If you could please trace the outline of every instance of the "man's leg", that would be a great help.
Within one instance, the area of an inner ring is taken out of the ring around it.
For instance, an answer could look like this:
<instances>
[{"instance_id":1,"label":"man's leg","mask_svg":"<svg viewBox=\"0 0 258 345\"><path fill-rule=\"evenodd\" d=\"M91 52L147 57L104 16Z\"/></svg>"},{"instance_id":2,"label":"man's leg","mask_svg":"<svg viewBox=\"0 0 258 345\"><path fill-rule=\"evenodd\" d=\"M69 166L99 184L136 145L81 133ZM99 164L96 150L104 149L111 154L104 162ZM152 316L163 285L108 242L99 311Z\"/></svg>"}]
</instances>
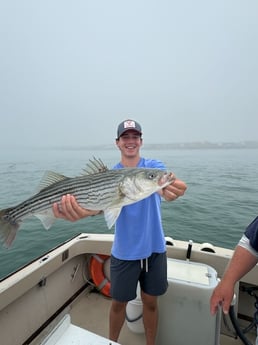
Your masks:
<instances>
[{"instance_id":1,"label":"man's leg","mask_svg":"<svg viewBox=\"0 0 258 345\"><path fill-rule=\"evenodd\" d=\"M124 323L125 319L126 311L126 307L127 303L125 302L119 302L115 300L112 300L109 317L109 339L115 341L117 341L122 327Z\"/></svg>"},{"instance_id":2,"label":"man's leg","mask_svg":"<svg viewBox=\"0 0 258 345\"><path fill-rule=\"evenodd\" d=\"M147 294L142 291L141 294L143 305L143 320L145 331L146 341L146 345L155 345L155 341L157 332L158 320L158 313L157 296L152 296Z\"/></svg>"}]
</instances>

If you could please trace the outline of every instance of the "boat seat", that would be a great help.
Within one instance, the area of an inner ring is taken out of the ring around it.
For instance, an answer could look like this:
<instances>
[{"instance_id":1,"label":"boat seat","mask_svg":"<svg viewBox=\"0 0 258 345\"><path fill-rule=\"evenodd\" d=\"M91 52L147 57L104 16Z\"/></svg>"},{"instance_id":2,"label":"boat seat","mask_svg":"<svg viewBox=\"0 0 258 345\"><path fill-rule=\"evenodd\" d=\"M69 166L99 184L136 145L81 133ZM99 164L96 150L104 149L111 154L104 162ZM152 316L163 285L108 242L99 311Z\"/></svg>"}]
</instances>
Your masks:
<instances>
[{"instance_id":1,"label":"boat seat","mask_svg":"<svg viewBox=\"0 0 258 345\"><path fill-rule=\"evenodd\" d=\"M119 344L96 334L87 330L74 325L71 322L71 318L69 314L66 314L52 331L44 340L40 345L119 345Z\"/></svg>"}]
</instances>

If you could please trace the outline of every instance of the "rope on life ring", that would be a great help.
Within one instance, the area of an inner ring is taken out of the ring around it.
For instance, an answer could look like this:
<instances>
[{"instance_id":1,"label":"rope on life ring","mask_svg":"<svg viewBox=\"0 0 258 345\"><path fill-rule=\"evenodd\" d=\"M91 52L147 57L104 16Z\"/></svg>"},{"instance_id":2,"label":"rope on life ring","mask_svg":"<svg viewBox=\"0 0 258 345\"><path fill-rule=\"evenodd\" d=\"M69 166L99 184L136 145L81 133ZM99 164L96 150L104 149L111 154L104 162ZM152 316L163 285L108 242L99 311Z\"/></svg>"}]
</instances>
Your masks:
<instances>
[{"instance_id":1,"label":"rope on life ring","mask_svg":"<svg viewBox=\"0 0 258 345\"><path fill-rule=\"evenodd\" d=\"M110 285L111 285L109 280L105 275L104 268L105 262L111 257L107 255L97 254L93 254L91 258L90 265L90 271L92 279L97 288L101 293L107 297L111 297L110 292Z\"/></svg>"}]
</instances>

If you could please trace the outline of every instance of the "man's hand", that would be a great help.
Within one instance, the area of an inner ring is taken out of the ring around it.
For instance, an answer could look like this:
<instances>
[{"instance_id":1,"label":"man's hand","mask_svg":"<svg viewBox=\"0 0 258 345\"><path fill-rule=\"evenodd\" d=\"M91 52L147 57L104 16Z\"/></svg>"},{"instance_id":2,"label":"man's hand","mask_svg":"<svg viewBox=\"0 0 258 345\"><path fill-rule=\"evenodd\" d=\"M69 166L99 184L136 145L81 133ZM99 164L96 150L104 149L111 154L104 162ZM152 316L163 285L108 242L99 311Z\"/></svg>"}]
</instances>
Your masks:
<instances>
[{"instance_id":1,"label":"man's hand","mask_svg":"<svg viewBox=\"0 0 258 345\"><path fill-rule=\"evenodd\" d=\"M210 310L212 315L215 315L218 310L218 307L221 306L224 314L228 314L231 303L233 298L234 292L234 285L230 284L225 281L222 280L217 286L213 292L213 293L210 300Z\"/></svg>"},{"instance_id":2,"label":"man's hand","mask_svg":"<svg viewBox=\"0 0 258 345\"><path fill-rule=\"evenodd\" d=\"M160 191L160 195L167 201L171 201L176 199L181 196L183 196L187 188L187 185L182 181L178 179L176 179L173 183L167 186Z\"/></svg>"},{"instance_id":3,"label":"man's hand","mask_svg":"<svg viewBox=\"0 0 258 345\"><path fill-rule=\"evenodd\" d=\"M68 194L63 196L62 197L60 203L54 203L53 206L53 212L56 218L61 218L74 222L80 219L90 216L96 215L100 213L100 211L92 210L88 210L84 208L83 208L77 203L76 198L72 195Z\"/></svg>"}]
</instances>

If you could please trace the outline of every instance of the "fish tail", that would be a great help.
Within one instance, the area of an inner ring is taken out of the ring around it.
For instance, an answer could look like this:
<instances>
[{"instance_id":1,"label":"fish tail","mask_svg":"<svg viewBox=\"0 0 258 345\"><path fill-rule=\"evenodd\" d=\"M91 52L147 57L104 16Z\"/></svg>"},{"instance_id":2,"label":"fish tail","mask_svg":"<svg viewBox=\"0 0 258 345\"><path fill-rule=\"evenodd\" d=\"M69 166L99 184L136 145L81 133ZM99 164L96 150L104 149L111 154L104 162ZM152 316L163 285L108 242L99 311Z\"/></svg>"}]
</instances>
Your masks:
<instances>
[{"instance_id":1,"label":"fish tail","mask_svg":"<svg viewBox=\"0 0 258 345\"><path fill-rule=\"evenodd\" d=\"M10 208L6 209L0 210L0 239L4 244L5 247L8 248L10 247L15 238L20 225L20 223L18 222L11 221L8 216L8 211L10 211Z\"/></svg>"}]
</instances>

